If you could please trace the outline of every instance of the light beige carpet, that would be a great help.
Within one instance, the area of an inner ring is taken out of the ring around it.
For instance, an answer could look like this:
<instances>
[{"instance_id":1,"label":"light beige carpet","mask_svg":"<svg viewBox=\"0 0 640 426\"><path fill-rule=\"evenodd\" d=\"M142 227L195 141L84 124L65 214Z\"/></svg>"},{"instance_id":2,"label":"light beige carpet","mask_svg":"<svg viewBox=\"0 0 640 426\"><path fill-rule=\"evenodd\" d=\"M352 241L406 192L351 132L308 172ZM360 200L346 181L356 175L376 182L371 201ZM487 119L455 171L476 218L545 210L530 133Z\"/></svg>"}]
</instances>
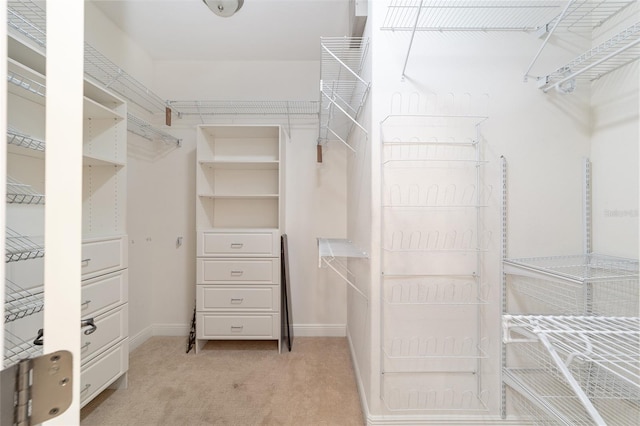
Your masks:
<instances>
[{"instance_id":1,"label":"light beige carpet","mask_svg":"<svg viewBox=\"0 0 640 426\"><path fill-rule=\"evenodd\" d=\"M345 338L295 338L292 353L285 350L279 355L275 342L209 342L199 354L192 352L186 355L186 339L173 337L153 337L136 349L130 356L129 385L127 390L107 390L82 409L81 418L82 425L172 425L364 425L347 342Z\"/></svg>"}]
</instances>

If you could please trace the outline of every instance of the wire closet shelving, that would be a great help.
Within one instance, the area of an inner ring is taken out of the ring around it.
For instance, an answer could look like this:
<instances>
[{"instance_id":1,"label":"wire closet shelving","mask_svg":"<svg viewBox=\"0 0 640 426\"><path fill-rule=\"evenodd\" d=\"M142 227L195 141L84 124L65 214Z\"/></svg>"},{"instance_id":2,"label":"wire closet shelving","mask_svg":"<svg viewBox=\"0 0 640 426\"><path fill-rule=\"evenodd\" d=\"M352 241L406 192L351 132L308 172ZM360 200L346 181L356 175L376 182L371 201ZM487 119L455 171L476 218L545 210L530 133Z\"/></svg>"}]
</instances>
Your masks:
<instances>
[{"instance_id":1,"label":"wire closet shelving","mask_svg":"<svg viewBox=\"0 0 640 426\"><path fill-rule=\"evenodd\" d=\"M367 135L367 130L358 122L359 114L366 100L371 85L361 77L364 61L368 50L369 42L368 38L356 37L322 37L321 44L320 92L319 134L318 143L322 144L331 141L339 141L353 151L354 150L348 141L352 130L357 127Z\"/></svg>"},{"instance_id":2,"label":"wire closet shelving","mask_svg":"<svg viewBox=\"0 0 640 426\"><path fill-rule=\"evenodd\" d=\"M503 159L503 286L502 290L503 328L503 418L507 399L522 418L535 424L600 425L635 424L640 416L640 341L639 260L591 253L591 183L590 162L585 160L583 190L584 254L576 255L517 258L507 258L507 192L507 161Z\"/></svg>"},{"instance_id":3,"label":"wire closet shelving","mask_svg":"<svg viewBox=\"0 0 640 426\"><path fill-rule=\"evenodd\" d=\"M412 32L405 60L404 75L416 32L439 31L519 31L532 32L546 36L525 73L525 80L532 78L538 81L538 87L545 92L555 88L564 93L573 91L577 80L592 81L640 58L640 39L639 22L631 25L604 42L579 55L568 63L549 73L534 75L532 69L553 35L569 32L590 32L598 28L633 4L634 0L490 0L392 0L389 5L381 29L387 31Z\"/></svg>"},{"instance_id":4,"label":"wire closet shelving","mask_svg":"<svg viewBox=\"0 0 640 426\"><path fill-rule=\"evenodd\" d=\"M166 113L166 102L136 79L114 63L96 49L89 44L85 42L84 57L84 73L99 83L105 88L113 91L150 113ZM31 0L8 1L8 26L10 30L31 41L42 50L42 55L46 50L46 11ZM150 140L157 140L180 145L180 140L159 129L152 129L152 126L141 119L129 113L128 118L130 122L128 126L134 133L143 126L145 130L144 134L136 133ZM37 95L45 97L45 89L44 84L34 84L24 79L16 73L10 73L9 82L23 87ZM152 139L148 135L153 135Z\"/></svg>"}]
</instances>

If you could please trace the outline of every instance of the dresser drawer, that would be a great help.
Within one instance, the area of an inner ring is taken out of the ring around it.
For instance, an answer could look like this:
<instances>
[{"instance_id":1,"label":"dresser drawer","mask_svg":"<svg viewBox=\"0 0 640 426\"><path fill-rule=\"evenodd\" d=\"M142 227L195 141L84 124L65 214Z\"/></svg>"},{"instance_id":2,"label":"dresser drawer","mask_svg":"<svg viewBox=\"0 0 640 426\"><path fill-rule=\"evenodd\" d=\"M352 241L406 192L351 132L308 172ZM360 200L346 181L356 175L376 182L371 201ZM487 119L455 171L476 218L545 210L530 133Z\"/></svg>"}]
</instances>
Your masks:
<instances>
[{"instance_id":1,"label":"dresser drawer","mask_svg":"<svg viewBox=\"0 0 640 426\"><path fill-rule=\"evenodd\" d=\"M197 240L197 257L279 257L280 253L280 242L279 236L276 230L270 230L266 231L236 232L203 231L198 233Z\"/></svg>"},{"instance_id":2,"label":"dresser drawer","mask_svg":"<svg viewBox=\"0 0 640 426\"><path fill-rule=\"evenodd\" d=\"M223 315L204 313L199 313L197 316L197 322L196 327L198 339L214 339L218 338L229 339L278 339L280 334L280 327L279 314L251 315Z\"/></svg>"},{"instance_id":3,"label":"dresser drawer","mask_svg":"<svg viewBox=\"0 0 640 426\"><path fill-rule=\"evenodd\" d=\"M116 307L128 301L128 273L127 269L86 280L82 282L82 293L81 316L84 318L95 315L98 315L108 310Z\"/></svg>"},{"instance_id":4,"label":"dresser drawer","mask_svg":"<svg viewBox=\"0 0 640 426\"><path fill-rule=\"evenodd\" d=\"M197 311L226 310L272 310L279 311L279 305L280 301L279 292L279 287L275 286L251 287L230 287L203 285L197 285Z\"/></svg>"},{"instance_id":5,"label":"dresser drawer","mask_svg":"<svg viewBox=\"0 0 640 426\"><path fill-rule=\"evenodd\" d=\"M201 258L197 260L197 284L223 284L228 283L251 284L278 284L280 281L280 264L279 259L253 259L249 260L237 259L217 259Z\"/></svg>"},{"instance_id":6,"label":"dresser drawer","mask_svg":"<svg viewBox=\"0 0 640 426\"><path fill-rule=\"evenodd\" d=\"M85 240L82 244L82 256L81 263L82 279L86 279L122 269L126 268L128 264L128 249L126 236L113 237L99 239Z\"/></svg>"},{"instance_id":7,"label":"dresser drawer","mask_svg":"<svg viewBox=\"0 0 640 426\"><path fill-rule=\"evenodd\" d=\"M89 334L84 333L91 328L87 326L82 328L81 343L81 352L82 362L85 362L108 347L124 339L128 333L128 313L126 304L121 307L107 312L94 318L96 329L93 333ZM87 320L87 317L82 318Z\"/></svg>"},{"instance_id":8,"label":"dresser drawer","mask_svg":"<svg viewBox=\"0 0 640 426\"><path fill-rule=\"evenodd\" d=\"M80 395L81 405L85 405L99 393L105 389L128 370L128 339L99 356L81 368L80 387Z\"/></svg>"}]
</instances>

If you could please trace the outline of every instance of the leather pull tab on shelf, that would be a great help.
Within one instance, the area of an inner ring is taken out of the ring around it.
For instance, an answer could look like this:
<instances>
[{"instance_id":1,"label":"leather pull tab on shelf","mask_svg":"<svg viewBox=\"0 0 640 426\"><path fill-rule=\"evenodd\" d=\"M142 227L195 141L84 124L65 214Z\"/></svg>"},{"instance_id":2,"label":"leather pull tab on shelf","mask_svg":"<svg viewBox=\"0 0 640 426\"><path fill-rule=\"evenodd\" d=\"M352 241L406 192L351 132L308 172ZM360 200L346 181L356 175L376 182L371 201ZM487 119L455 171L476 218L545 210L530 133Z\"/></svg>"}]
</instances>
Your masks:
<instances>
[{"instance_id":1,"label":"leather pull tab on shelf","mask_svg":"<svg viewBox=\"0 0 640 426\"><path fill-rule=\"evenodd\" d=\"M323 154L322 150L322 146L321 144L317 144L317 161L318 163L322 163L323 162L322 155Z\"/></svg>"},{"instance_id":2,"label":"leather pull tab on shelf","mask_svg":"<svg viewBox=\"0 0 640 426\"><path fill-rule=\"evenodd\" d=\"M170 107L166 107L165 110L165 123L167 126L171 126L172 111Z\"/></svg>"}]
</instances>

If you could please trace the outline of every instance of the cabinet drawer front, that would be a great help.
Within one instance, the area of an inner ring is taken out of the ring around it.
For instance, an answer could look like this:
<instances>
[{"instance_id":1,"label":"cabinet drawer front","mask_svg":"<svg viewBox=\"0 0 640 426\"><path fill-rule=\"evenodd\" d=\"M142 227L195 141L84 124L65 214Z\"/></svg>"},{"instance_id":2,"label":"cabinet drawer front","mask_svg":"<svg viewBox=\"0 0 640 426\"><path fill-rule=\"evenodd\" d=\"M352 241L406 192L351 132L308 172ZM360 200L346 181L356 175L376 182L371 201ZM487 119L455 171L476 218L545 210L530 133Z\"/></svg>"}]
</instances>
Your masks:
<instances>
[{"instance_id":1,"label":"cabinet drawer front","mask_svg":"<svg viewBox=\"0 0 640 426\"><path fill-rule=\"evenodd\" d=\"M279 310L279 294L278 287L274 286L269 286L253 288L239 287L226 287L199 285L197 289L197 311L228 309L229 310Z\"/></svg>"},{"instance_id":2,"label":"cabinet drawer front","mask_svg":"<svg viewBox=\"0 0 640 426\"><path fill-rule=\"evenodd\" d=\"M116 307L126 302L128 298L128 270L123 270L117 272L86 280L82 282L82 295L81 314L83 318L99 314Z\"/></svg>"},{"instance_id":3,"label":"cabinet drawer front","mask_svg":"<svg viewBox=\"0 0 640 426\"><path fill-rule=\"evenodd\" d=\"M198 253L197 256L205 257L209 256L226 257L242 257L246 256L257 257L279 257L279 239L276 231L254 232L249 233L235 232L213 232L205 231L198 233L197 248Z\"/></svg>"},{"instance_id":4,"label":"cabinet drawer front","mask_svg":"<svg viewBox=\"0 0 640 426\"><path fill-rule=\"evenodd\" d=\"M212 339L219 338L232 339L236 338L241 339L260 339L279 338L279 315L275 314L271 315L219 315L203 313L197 315L197 338L202 339Z\"/></svg>"},{"instance_id":5,"label":"cabinet drawer front","mask_svg":"<svg viewBox=\"0 0 640 426\"><path fill-rule=\"evenodd\" d=\"M128 262L126 236L112 238L88 241L82 242L82 257L81 262L83 279L93 277L126 268Z\"/></svg>"},{"instance_id":6,"label":"cabinet drawer front","mask_svg":"<svg viewBox=\"0 0 640 426\"><path fill-rule=\"evenodd\" d=\"M87 403L100 392L106 388L128 370L128 341L126 340L120 344L106 352L81 368L80 387L80 394L81 406Z\"/></svg>"},{"instance_id":7,"label":"cabinet drawer front","mask_svg":"<svg viewBox=\"0 0 640 426\"><path fill-rule=\"evenodd\" d=\"M94 318L95 324L97 328L93 333L86 335L85 331L90 329L90 327L83 327L81 338L81 354L83 362L88 360L94 355L99 353L110 346L125 338L128 333L128 319L127 304L119 308L108 312Z\"/></svg>"},{"instance_id":8,"label":"cabinet drawer front","mask_svg":"<svg viewBox=\"0 0 640 426\"><path fill-rule=\"evenodd\" d=\"M254 259L250 260L234 259L212 259L202 258L197 261L198 266L197 271L197 279L199 284L221 284L235 282L233 283L254 284L278 284L280 271L278 259Z\"/></svg>"}]
</instances>

